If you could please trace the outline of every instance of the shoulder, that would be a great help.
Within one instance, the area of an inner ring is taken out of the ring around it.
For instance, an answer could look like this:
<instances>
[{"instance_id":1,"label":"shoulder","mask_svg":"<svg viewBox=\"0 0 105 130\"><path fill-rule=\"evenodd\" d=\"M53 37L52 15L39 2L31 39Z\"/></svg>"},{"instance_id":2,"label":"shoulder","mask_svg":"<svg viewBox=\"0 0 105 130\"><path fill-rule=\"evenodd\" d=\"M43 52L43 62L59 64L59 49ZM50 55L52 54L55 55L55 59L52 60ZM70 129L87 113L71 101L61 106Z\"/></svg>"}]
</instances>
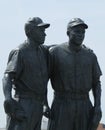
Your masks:
<instances>
[{"instance_id":1,"label":"shoulder","mask_svg":"<svg viewBox=\"0 0 105 130\"><path fill-rule=\"evenodd\" d=\"M83 44L82 47L82 49L88 52L93 53L94 53L92 49Z\"/></svg>"},{"instance_id":2,"label":"shoulder","mask_svg":"<svg viewBox=\"0 0 105 130\"><path fill-rule=\"evenodd\" d=\"M60 44L55 44L51 46L50 46L49 50L50 52L54 52L62 49L66 47L68 45L66 43L62 43Z\"/></svg>"},{"instance_id":3,"label":"shoulder","mask_svg":"<svg viewBox=\"0 0 105 130\"><path fill-rule=\"evenodd\" d=\"M11 57L15 56L15 57L20 55L21 54L21 50L23 50L25 46L24 44L26 43L23 43L21 44L15 48L11 50L10 54L9 55L9 59L11 59Z\"/></svg>"},{"instance_id":4,"label":"shoulder","mask_svg":"<svg viewBox=\"0 0 105 130\"><path fill-rule=\"evenodd\" d=\"M45 55L48 55L49 51L49 49L47 45L40 45L39 48L43 51Z\"/></svg>"},{"instance_id":5,"label":"shoulder","mask_svg":"<svg viewBox=\"0 0 105 130\"><path fill-rule=\"evenodd\" d=\"M83 44L82 47L82 49L86 52L91 54L95 54L93 50L89 47L87 47L87 46Z\"/></svg>"},{"instance_id":6,"label":"shoulder","mask_svg":"<svg viewBox=\"0 0 105 130\"><path fill-rule=\"evenodd\" d=\"M20 51L24 50L28 48L28 43L26 41L22 43L17 47L19 50Z\"/></svg>"},{"instance_id":7,"label":"shoulder","mask_svg":"<svg viewBox=\"0 0 105 130\"><path fill-rule=\"evenodd\" d=\"M15 55L17 55L19 52L19 48L17 47L13 49L12 49L9 55L9 59Z\"/></svg>"},{"instance_id":8,"label":"shoulder","mask_svg":"<svg viewBox=\"0 0 105 130\"><path fill-rule=\"evenodd\" d=\"M16 47L17 48L12 49L11 53L14 52L20 52L20 51L25 49L26 47L26 43L25 42L20 44Z\"/></svg>"},{"instance_id":9,"label":"shoulder","mask_svg":"<svg viewBox=\"0 0 105 130\"><path fill-rule=\"evenodd\" d=\"M40 48L44 50L48 50L50 48L46 45L40 45Z\"/></svg>"},{"instance_id":10,"label":"shoulder","mask_svg":"<svg viewBox=\"0 0 105 130\"><path fill-rule=\"evenodd\" d=\"M86 53L93 58L95 58L96 60L97 57L94 51L90 48L85 45L83 45L82 48L84 51Z\"/></svg>"}]
</instances>

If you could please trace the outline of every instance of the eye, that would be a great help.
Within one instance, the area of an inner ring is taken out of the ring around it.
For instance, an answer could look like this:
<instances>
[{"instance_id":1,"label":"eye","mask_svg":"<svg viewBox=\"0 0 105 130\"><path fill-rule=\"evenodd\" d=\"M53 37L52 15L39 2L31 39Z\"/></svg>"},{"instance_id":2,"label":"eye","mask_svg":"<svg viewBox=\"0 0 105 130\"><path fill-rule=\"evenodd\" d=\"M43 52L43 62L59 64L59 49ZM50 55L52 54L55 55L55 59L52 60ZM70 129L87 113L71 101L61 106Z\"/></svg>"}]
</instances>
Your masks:
<instances>
[{"instance_id":1,"label":"eye","mask_svg":"<svg viewBox=\"0 0 105 130\"><path fill-rule=\"evenodd\" d=\"M40 30L44 32L45 32L45 28L44 27L40 27Z\"/></svg>"},{"instance_id":2,"label":"eye","mask_svg":"<svg viewBox=\"0 0 105 130\"><path fill-rule=\"evenodd\" d=\"M85 32L85 30L75 30L75 33L82 34L86 33Z\"/></svg>"}]
</instances>

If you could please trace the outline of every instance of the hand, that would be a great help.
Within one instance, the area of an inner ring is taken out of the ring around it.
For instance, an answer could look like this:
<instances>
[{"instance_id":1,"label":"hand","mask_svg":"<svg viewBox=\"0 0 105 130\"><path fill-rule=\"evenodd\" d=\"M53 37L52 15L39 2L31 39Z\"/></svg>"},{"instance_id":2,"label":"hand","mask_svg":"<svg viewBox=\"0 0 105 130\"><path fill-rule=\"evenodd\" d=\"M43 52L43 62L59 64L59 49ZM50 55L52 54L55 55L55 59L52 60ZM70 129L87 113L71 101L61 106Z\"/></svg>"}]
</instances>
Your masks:
<instances>
[{"instance_id":1,"label":"hand","mask_svg":"<svg viewBox=\"0 0 105 130\"><path fill-rule=\"evenodd\" d=\"M93 117L90 123L89 130L96 130L98 126L102 116L102 112L100 107L94 107L93 110Z\"/></svg>"},{"instance_id":2,"label":"hand","mask_svg":"<svg viewBox=\"0 0 105 130\"><path fill-rule=\"evenodd\" d=\"M23 109L20 104L13 99L12 98L4 101L4 106L5 112L13 118L19 121L22 121L26 119L26 115Z\"/></svg>"},{"instance_id":3,"label":"hand","mask_svg":"<svg viewBox=\"0 0 105 130\"><path fill-rule=\"evenodd\" d=\"M49 107L49 106L44 105L43 108L43 115L48 118L52 117L51 116L51 111Z\"/></svg>"},{"instance_id":4,"label":"hand","mask_svg":"<svg viewBox=\"0 0 105 130\"><path fill-rule=\"evenodd\" d=\"M94 107L94 112L93 121L94 125L97 121L98 124L99 122L100 121L102 116L102 112L100 107Z\"/></svg>"},{"instance_id":5,"label":"hand","mask_svg":"<svg viewBox=\"0 0 105 130\"><path fill-rule=\"evenodd\" d=\"M4 102L4 109L7 114L13 115L13 114L15 111L15 106L14 101L11 97L10 99L6 99Z\"/></svg>"}]
</instances>

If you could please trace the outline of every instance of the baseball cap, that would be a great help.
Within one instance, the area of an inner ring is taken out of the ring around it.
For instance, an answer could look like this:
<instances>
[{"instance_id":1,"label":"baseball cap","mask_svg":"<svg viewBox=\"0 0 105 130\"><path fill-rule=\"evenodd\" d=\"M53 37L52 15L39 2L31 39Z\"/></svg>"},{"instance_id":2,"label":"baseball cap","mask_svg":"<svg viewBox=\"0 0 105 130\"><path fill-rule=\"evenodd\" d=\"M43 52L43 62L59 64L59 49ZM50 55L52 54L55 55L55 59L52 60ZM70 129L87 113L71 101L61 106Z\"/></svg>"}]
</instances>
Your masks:
<instances>
[{"instance_id":1,"label":"baseball cap","mask_svg":"<svg viewBox=\"0 0 105 130\"><path fill-rule=\"evenodd\" d=\"M37 17L32 17L34 18L29 18L28 21L28 23L30 23L34 25L39 27L43 27L47 28L51 25L48 23L44 23L41 18Z\"/></svg>"},{"instance_id":2,"label":"baseball cap","mask_svg":"<svg viewBox=\"0 0 105 130\"><path fill-rule=\"evenodd\" d=\"M67 30L69 28L75 27L73 26L83 25L86 30L88 27L89 26L85 23L84 22L82 19L78 18L74 18L70 20L67 26Z\"/></svg>"}]
</instances>

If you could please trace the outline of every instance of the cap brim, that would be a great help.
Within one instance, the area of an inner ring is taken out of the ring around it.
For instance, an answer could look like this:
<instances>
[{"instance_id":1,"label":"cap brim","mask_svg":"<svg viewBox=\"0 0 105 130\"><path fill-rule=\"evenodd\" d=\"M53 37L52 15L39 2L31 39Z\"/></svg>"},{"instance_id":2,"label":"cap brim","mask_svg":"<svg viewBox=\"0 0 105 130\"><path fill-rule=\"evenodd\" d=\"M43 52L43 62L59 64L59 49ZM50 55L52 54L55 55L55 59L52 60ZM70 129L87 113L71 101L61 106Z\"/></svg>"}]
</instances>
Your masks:
<instances>
[{"instance_id":1,"label":"cap brim","mask_svg":"<svg viewBox=\"0 0 105 130\"><path fill-rule=\"evenodd\" d=\"M88 25L84 23L80 23L76 24L78 23L74 24L73 23L72 27L76 26L81 25L86 29L88 28Z\"/></svg>"},{"instance_id":2,"label":"cap brim","mask_svg":"<svg viewBox=\"0 0 105 130\"><path fill-rule=\"evenodd\" d=\"M86 24L78 24L81 25L86 29L88 28L88 25Z\"/></svg>"},{"instance_id":3,"label":"cap brim","mask_svg":"<svg viewBox=\"0 0 105 130\"><path fill-rule=\"evenodd\" d=\"M47 23L42 23L37 25L39 27L43 27L47 28L51 25Z\"/></svg>"}]
</instances>

